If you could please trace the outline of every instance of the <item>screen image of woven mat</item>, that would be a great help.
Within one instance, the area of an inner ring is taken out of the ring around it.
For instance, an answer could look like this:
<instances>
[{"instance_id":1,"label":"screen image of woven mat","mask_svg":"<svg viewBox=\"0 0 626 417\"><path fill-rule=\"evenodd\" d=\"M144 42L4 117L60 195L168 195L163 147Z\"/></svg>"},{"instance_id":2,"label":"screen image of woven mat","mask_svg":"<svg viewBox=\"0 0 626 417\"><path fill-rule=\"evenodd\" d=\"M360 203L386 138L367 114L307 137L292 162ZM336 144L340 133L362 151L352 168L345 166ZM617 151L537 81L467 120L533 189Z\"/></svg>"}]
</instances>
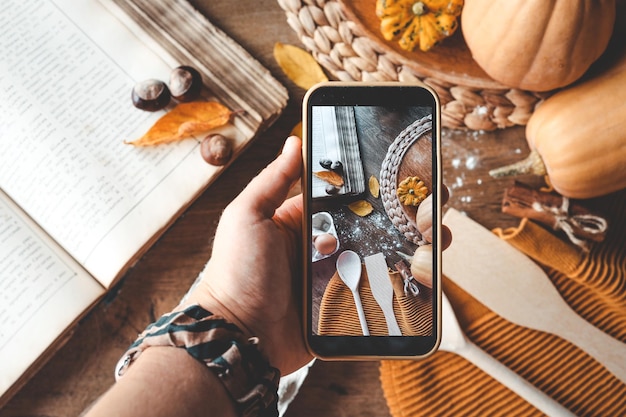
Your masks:
<instances>
[{"instance_id":1,"label":"screen image of woven mat","mask_svg":"<svg viewBox=\"0 0 626 417\"><path fill-rule=\"evenodd\" d=\"M515 325L503 319L444 277L443 288L454 307L462 327L471 341L577 415L584 416L611 416L626 415L626 386L590 356L569 342L556 336ZM604 242L593 244L589 252L582 251L553 232L524 219L517 228L510 230L493 230L502 238L530 257L543 267L565 301L581 316L606 333L623 342L626 350L626 247L623 243L623 237L626 233L626 192L621 192L600 200L601 206L607 213L610 229ZM382 361L380 367L381 384L392 417L437 415L442 416L499 416L529 416L542 415L539 411L470 363L455 354L439 351L428 358L418 361Z\"/></svg>"},{"instance_id":2,"label":"screen image of woven mat","mask_svg":"<svg viewBox=\"0 0 626 417\"><path fill-rule=\"evenodd\" d=\"M320 305L319 326L319 335L342 335L353 336L362 335L357 312L352 293L335 272L327 285ZM416 296L404 294L404 281L398 272L389 272L394 290L394 299L393 303L395 316L403 335L431 335L432 319L431 290L425 287L420 287L420 293ZM363 306L369 330L371 336L382 336L388 334L387 327L383 312L373 297L365 268L363 268L359 292Z\"/></svg>"}]
</instances>

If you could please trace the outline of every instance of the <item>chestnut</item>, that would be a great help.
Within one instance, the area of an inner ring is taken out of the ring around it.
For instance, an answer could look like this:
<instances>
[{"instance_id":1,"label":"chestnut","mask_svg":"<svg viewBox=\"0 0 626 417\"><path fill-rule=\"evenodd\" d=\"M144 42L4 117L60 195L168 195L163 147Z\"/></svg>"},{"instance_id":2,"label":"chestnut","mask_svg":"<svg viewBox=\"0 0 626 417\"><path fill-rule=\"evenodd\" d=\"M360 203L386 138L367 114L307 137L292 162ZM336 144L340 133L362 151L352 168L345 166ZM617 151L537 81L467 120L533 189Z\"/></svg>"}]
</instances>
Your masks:
<instances>
[{"instance_id":1,"label":"chestnut","mask_svg":"<svg viewBox=\"0 0 626 417\"><path fill-rule=\"evenodd\" d=\"M323 158L319 160L319 162L320 166L326 169L330 169L333 162L329 159L327 158Z\"/></svg>"},{"instance_id":2,"label":"chestnut","mask_svg":"<svg viewBox=\"0 0 626 417\"><path fill-rule=\"evenodd\" d=\"M331 184L327 184L325 188L325 190L326 194L331 195L337 194L339 192L339 188Z\"/></svg>"},{"instance_id":3,"label":"chestnut","mask_svg":"<svg viewBox=\"0 0 626 417\"><path fill-rule=\"evenodd\" d=\"M169 84L171 93L174 98L180 101L185 102L192 101L198 98L200 95L203 83L201 74L193 67L183 65L173 69L170 75L170 80Z\"/></svg>"},{"instance_id":4,"label":"chestnut","mask_svg":"<svg viewBox=\"0 0 626 417\"><path fill-rule=\"evenodd\" d=\"M343 170L343 165L341 161L335 161L331 164L330 169L333 171L338 172L342 172Z\"/></svg>"},{"instance_id":5,"label":"chestnut","mask_svg":"<svg viewBox=\"0 0 626 417\"><path fill-rule=\"evenodd\" d=\"M157 111L166 107L171 99L171 94L167 85L162 81L154 79L150 79L140 82L135 85L132 91L131 97L134 106L140 109L148 111Z\"/></svg>"},{"instance_id":6,"label":"chestnut","mask_svg":"<svg viewBox=\"0 0 626 417\"><path fill-rule=\"evenodd\" d=\"M200 147L200 152L203 159L208 163L215 166L223 166L230 160L232 153L232 142L221 134L210 134L202 140Z\"/></svg>"}]
</instances>

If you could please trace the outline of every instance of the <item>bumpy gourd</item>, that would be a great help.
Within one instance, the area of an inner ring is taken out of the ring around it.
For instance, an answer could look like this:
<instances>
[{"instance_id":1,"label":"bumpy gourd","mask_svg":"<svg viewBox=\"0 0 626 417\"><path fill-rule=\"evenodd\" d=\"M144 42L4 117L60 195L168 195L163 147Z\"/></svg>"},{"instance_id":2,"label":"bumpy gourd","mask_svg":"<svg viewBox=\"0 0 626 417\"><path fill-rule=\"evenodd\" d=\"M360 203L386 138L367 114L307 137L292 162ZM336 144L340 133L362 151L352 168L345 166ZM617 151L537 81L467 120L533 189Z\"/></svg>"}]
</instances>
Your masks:
<instances>
[{"instance_id":1,"label":"bumpy gourd","mask_svg":"<svg viewBox=\"0 0 626 417\"><path fill-rule=\"evenodd\" d=\"M408 177L399 183L396 191L399 201L403 204L409 206L418 206L428 195L429 191L424 182L417 177Z\"/></svg>"},{"instance_id":2,"label":"bumpy gourd","mask_svg":"<svg viewBox=\"0 0 626 417\"><path fill-rule=\"evenodd\" d=\"M389 41L396 40L402 49L412 51L418 46L423 51L428 51L436 44L454 33L458 26L458 17L461 13L463 6L463 0L376 0L376 14L381 20L380 30L384 38Z\"/></svg>"},{"instance_id":3,"label":"bumpy gourd","mask_svg":"<svg viewBox=\"0 0 626 417\"><path fill-rule=\"evenodd\" d=\"M606 48L612 33L616 15L615 0L505 0L501 1L487 0L465 0L461 22L463 36L477 64L492 78L510 87L534 91L548 91L568 85L581 77Z\"/></svg>"}]
</instances>

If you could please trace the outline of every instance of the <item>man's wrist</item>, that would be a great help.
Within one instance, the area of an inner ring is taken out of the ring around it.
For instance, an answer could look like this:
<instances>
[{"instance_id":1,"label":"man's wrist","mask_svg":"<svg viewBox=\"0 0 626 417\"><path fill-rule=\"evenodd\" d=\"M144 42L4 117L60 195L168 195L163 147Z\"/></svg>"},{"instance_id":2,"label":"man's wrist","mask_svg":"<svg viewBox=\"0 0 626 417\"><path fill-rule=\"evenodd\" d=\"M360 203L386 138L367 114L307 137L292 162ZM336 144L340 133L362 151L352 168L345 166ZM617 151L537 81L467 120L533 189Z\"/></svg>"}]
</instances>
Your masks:
<instances>
[{"instance_id":1,"label":"man's wrist","mask_svg":"<svg viewBox=\"0 0 626 417\"><path fill-rule=\"evenodd\" d=\"M271 350L269 346L272 341L260 334L258 329L249 327L249 323L242 321L239 314L219 301L219 297L211 295L211 291L206 287L204 282L200 281L195 288L190 291L188 295L174 310L179 311L193 305L199 305L204 309L224 318L228 322L234 324L242 333L247 338L258 338L257 348L268 360L270 364L274 363L270 354ZM202 274L208 274L207 269Z\"/></svg>"},{"instance_id":2,"label":"man's wrist","mask_svg":"<svg viewBox=\"0 0 626 417\"><path fill-rule=\"evenodd\" d=\"M254 415L277 415L277 392L280 375L278 369L271 367L257 348L258 338L247 338L240 329L220 316L215 315L198 305L191 305L183 310L165 314L145 329L118 362L115 374L116 378L121 378L135 361L150 347L171 346L181 348L219 377L224 386L235 402L238 414L243 416Z\"/></svg>"},{"instance_id":3,"label":"man's wrist","mask_svg":"<svg viewBox=\"0 0 626 417\"><path fill-rule=\"evenodd\" d=\"M112 386L108 393L86 410L84 417L116 416L123 417L161 417L177 415L210 415L226 417L237 417L235 403L217 376L183 350L178 348L164 346L147 349L137 360L122 379Z\"/></svg>"}]
</instances>

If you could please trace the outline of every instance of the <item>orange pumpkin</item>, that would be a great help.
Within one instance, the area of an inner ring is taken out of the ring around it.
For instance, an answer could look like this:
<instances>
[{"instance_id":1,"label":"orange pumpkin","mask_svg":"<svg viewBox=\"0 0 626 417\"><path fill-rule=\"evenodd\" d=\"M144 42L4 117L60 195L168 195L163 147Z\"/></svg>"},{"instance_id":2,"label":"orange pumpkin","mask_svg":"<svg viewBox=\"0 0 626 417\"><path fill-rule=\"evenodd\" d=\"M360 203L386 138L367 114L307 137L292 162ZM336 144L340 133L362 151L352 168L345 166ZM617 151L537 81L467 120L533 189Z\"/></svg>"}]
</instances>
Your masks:
<instances>
[{"instance_id":1,"label":"orange pumpkin","mask_svg":"<svg viewBox=\"0 0 626 417\"><path fill-rule=\"evenodd\" d=\"M565 197L583 199L601 196L626 188L626 49L621 57L607 69L596 76L578 84L561 90L541 103L531 116L526 127L526 136L531 152L527 159L511 166L491 171L492 176L516 175L524 173L547 174L553 188Z\"/></svg>"},{"instance_id":2,"label":"orange pumpkin","mask_svg":"<svg viewBox=\"0 0 626 417\"><path fill-rule=\"evenodd\" d=\"M548 91L568 85L580 78L605 50L611 37L616 15L615 0L501 0L465 0L461 21L462 34L475 61L489 76L507 86L534 91Z\"/></svg>"}]
</instances>

